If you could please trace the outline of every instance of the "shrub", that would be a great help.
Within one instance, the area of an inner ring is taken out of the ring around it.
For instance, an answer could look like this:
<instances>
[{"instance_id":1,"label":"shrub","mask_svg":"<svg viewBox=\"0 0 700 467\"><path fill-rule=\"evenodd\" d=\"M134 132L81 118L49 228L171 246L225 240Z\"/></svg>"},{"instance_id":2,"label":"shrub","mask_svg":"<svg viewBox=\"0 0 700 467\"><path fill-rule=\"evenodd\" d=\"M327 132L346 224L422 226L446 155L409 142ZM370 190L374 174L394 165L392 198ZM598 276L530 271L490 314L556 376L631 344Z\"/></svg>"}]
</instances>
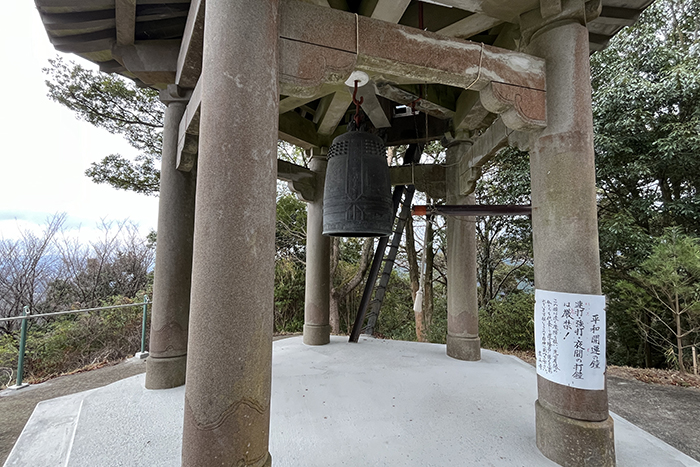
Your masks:
<instances>
[{"instance_id":1,"label":"shrub","mask_svg":"<svg viewBox=\"0 0 700 467\"><path fill-rule=\"evenodd\" d=\"M534 350L534 295L523 291L517 291L504 297L491 301L488 306L479 312L479 332L482 346L491 349Z\"/></svg>"},{"instance_id":2,"label":"shrub","mask_svg":"<svg viewBox=\"0 0 700 467\"><path fill-rule=\"evenodd\" d=\"M61 316L53 319L49 322L36 322L30 324L27 334L24 365L24 378L30 382L37 382L91 365L120 360L140 350L142 317L142 305L132 307ZM6 372L15 378L19 341L19 332L0 336L0 384L7 384ZM129 299L118 297L103 305L130 303Z\"/></svg>"}]
</instances>

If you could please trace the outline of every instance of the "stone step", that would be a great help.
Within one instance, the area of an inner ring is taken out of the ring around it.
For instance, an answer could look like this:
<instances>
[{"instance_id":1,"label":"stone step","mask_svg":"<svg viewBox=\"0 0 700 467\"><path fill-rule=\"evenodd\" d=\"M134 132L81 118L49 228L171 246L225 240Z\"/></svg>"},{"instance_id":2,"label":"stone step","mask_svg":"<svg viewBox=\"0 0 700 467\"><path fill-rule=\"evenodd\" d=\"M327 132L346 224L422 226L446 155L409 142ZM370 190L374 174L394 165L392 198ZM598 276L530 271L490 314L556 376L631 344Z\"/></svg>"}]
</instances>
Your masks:
<instances>
[{"instance_id":1,"label":"stone step","mask_svg":"<svg viewBox=\"0 0 700 467\"><path fill-rule=\"evenodd\" d=\"M40 466L44 467L65 466L71 451L83 406L84 401L95 389L40 402L36 407L31 417L14 446L4 466Z\"/></svg>"}]
</instances>

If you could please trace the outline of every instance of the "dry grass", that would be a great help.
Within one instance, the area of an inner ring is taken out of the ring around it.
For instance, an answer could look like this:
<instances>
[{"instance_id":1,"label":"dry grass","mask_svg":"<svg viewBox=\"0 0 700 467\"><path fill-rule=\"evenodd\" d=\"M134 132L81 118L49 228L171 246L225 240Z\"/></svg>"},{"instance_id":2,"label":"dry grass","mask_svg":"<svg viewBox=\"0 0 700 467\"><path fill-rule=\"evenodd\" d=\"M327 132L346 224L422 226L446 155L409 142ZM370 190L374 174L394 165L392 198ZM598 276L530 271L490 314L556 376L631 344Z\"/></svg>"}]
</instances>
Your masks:
<instances>
[{"instance_id":1,"label":"dry grass","mask_svg":"<svg viewBox=\"0 0 700 467\"><path fill-rule=\"evenodd\" d=\"M38 384L57 377L82 373L117 364L125 359L121 358L119 359L113 359L107 360L107 359L100 361L91 363L82 367L69 371L56 374L52 374L39 376L31 375L31 374L24 378L24 381L30 384Z\"/></svg>"},{"instance_id":2,"label":"dry grass","mask_svg":"<svg viewBox=\"0 0 700 467\"><path fill-rule=\"evenodd\" d=\"M609 366L607 372L608 376L612 376L632 380L636 380L648 383L686 387L691 387L700 389L700 376L693 375L692 373L682 373L676 370L647 369L627 367Z\"/></svg>"}]
</instances>

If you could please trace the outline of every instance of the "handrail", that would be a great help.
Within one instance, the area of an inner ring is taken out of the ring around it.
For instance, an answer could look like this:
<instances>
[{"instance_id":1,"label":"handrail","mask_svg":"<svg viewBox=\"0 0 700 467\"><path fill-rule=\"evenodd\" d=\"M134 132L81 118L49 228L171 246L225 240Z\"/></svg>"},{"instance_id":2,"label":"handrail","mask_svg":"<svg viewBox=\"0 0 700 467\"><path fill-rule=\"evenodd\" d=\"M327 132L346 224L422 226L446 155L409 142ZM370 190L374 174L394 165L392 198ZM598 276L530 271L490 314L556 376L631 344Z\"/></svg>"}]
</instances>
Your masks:
<instances>
[{"instance_id":1,"label":"handrail","mask_svg":"<svg viewBox=\"0 0 700 467\"><path fill-rule=\"evenodd\" d=\"M145 350L145 345L147 317L147 310L149 302L147 294L142 302L102 307L90 308L75 310L68 310L39 314L30 314L30 310L28 306L24 306L22 316L5 318L1 318L0 322L16 320L21 320L21 324L20 343L18 353L17 378L15 385L9 387L9 389L20 389L29 385L23 382L23 369L24 357L27 335L27 319L31 318L53 316L111 309L125 308L143 305L142 327L141 340L141 351L136 354L138 358L145 358L149 355Z\"/></svg>"},{"instance_id":2,"label":"handrail","mask_svg":"<svg viewBox=\"0 0 700 467\"><path fill-rule=\"evenodd\" d=\"M128 304L116 305L104 307L91 308L75 310L69 310L39 314L30 314L23 316L12 317L4 318L0 318L0 322L16 320L24 320L37 317L52 316L76 313L83 312L96 311L108 309L124 308L149 304L151 302L145 301L141 302Z\"/></svg>"}]
</instances>

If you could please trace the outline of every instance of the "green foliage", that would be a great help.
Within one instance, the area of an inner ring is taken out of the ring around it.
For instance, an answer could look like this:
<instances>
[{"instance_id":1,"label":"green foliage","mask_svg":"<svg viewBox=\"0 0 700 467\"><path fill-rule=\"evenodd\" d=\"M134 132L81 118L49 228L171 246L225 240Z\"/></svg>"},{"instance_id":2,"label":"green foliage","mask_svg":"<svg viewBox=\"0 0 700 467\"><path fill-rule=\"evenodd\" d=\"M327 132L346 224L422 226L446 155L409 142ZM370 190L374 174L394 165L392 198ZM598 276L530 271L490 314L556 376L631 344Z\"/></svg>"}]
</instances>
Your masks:
<instances>
[{"instance_id":1,"label":"green foliage","mask_svg":"<svg viewBox=\"0 0 700 467\"><path fill-rule=\"evenodd\" d=\"M445 285L441 283L436 283L434 289L434 306L432 319L427 331L427 341L434 343L446 343L447 331L447 291Z\"/></svg>"},{"instance_id":2,"label":"green foliage","mask_svg":"<svg viewBox=\"0 0 700 467\"><path fill-rule=\"evenodd\" d=\"M663 365L668 344L662 345L655 336L664 332L651 314L661 312L636 274L646 274L642 265L653 252L655 244L666 228L676 226L689 235L696 236L700 233L700 200L698 193L700 178L700 82L700 43L697 32L700 25L700 0L658 0L646 10L635 25L620 32L605 51L595 53L591 59L597 170L600 244L603 290L608 298L608 354L610 363L627 364Z\"/></svg>"},{"instance_id":3,"label":"green foliage","mask_svg":"<svg viewBox=\"0 0 700 467\"><path fill-rule=\"evenodd\" d=\"M383 303L377 322L375 329L375 334L386 338L399 340L416 341L416 332L410 284L408 277L400 274L395 270L392 272Z\"/></svg>"},{"instance_id":4,"label":"green foliage","mask_svg":"<svg viewBox=\"0 0 700 467\"><path fill-rule=\"evenodd\" d=\"M305 273L305 254L306 242L305 237L307 216L306 211L306 205L293 194L287 193L277 197L275 241L276 245L275 278L274 296L275 300L275 312L274 319L276 332L301 332L303 327L304 313Z\"/></svg>"},{"instance_id":5,"label":"green foliage","mask_svg":"<svg viewBox=\"0 0 700 467\"><path fill-rule=\"evenodd\" d=\"M697 189L700 178L700 103L700 52L697 34L700 1L665 0L657 2L646 11L636 25L620 33L606 50L592 56L592 75L598 180L601 191L601 215L616 217L616 225L633 222L649 235L658 236L666 226L680 225L687 231L697 233L700 226L700 206Z\"/></svg>"},{"instance_id":6,"label":"green foliage","mask_svg":"<svg viewBox=\"0 0 700 467\"><path fill-rule=\"evenodd\" d=\"M493 349L534 350L534 294L519 291L511 293L503 298L492 300L487 307L481 309L479 313L479 333L483 347Z\"/></svg>"},{"instance_id":7,"label":"green foliage","mask_svg":"<svg viewBox=\"0 0 700 467\"><path fill-rule=\"evenodd\" d=\"M117 154L108 155L100 163L94 163L85 173L96 183L106 183L116 188L149 194L157 194L159 187L159 171L154 162L160 159L162 143L162 131L164 107L158 99L158 91L148 88L139 88L133 83L119 76L88 70L72 62L66 63L59 57L53 60L49 60L50 66L44 69L48 78L46 82L49 98L65 106L75 112L79 118L115 134L123 135L130 145L142 152L133 162Z\"/></svg>"},{"instance_id":8,"label":"green foliage","mask_svg":"<svg viewBox=\"0 0 700 467\"><path fill-rule=\"evenodd\" d=\"M476 226L477 240L477 258L480 307L486 307L491 300L523 288L530 288L534 282L532 260L531 222L526 216L490 216L477 218ZM529 160L528 154L513 148L506 148L498 154L484 169L483 177L477 182L475 193L477 204L486 205L521 205L530 204L530 183Z\"/></svg>"},{"instance_id":9,"label":"green foliage","mask_svg":"<svg viewBox=\"0 0 700 467\"><path fill-rule=\"evenodd\" d=\"M288 333L301 332L303 328L304 317L305 271L304 264L287 258L276 259L275 266L275 280L274 297L275 309L274 314L275 332Z\"/></svg>"},{"instance_id":10,"label":"green foliage","mask_svg":"<svg viewBox=\"0 0 700 467\"><path fill-rule=\"evenodd\" d=\"M275 236L276 254L277 258L294 258L300 262L305 261L306 235L306 226L307 218L306 205L293 194L289 193L277 197L276 216L276 231Z\"/></svg>"},{"instance_id":11,"label":"green foliage","mask_svg":"<svg viewBox=\"0 0 700 467\"><path fill-rule=\"evenodd\" d=\"M133 354L140 349L142 317L143 305L137 305L132 307L62 316L45 323L33 323L28 330L25 358L25 380L37 382L61 374L77 370L84 367L122 359ZM0 337L0 370L14 374L16 368L19 342L18 332ZM123 297L114 297L105 304L126 304L136 302Z\"/></svg>"},{"instance_id":12,"label":"green foliage","mask_svg":"<svg viewBox=\"0 0 700 467\"><path fill-rule=\"evenodd\" d=\"M146 194L158 194L160 186L160 170L155 167L155 160L159 158L143 155L137 156L134 162L118 154L110 154L102 159L99 163L91 163L91 167L84 172L94 183L110 185L114 188Z\"/></svg>"},{"instance_id":13,"label":"green foliage","mask_svg":"<svg viewBox=\"0 0 700 467\"><path fill-rule=\"evenodd\" d=\"M679 228L668 228L656 241L649 256L641 265L639 269L632 272L630 281L620 281L621 297L629 306L631 315L646 338L667 354L669 348L676 348L676 362L684 369L678 356L682 356L682 349L700 341L700 244L699 239L682 234Z\"/></svg>"}]
</instances>

